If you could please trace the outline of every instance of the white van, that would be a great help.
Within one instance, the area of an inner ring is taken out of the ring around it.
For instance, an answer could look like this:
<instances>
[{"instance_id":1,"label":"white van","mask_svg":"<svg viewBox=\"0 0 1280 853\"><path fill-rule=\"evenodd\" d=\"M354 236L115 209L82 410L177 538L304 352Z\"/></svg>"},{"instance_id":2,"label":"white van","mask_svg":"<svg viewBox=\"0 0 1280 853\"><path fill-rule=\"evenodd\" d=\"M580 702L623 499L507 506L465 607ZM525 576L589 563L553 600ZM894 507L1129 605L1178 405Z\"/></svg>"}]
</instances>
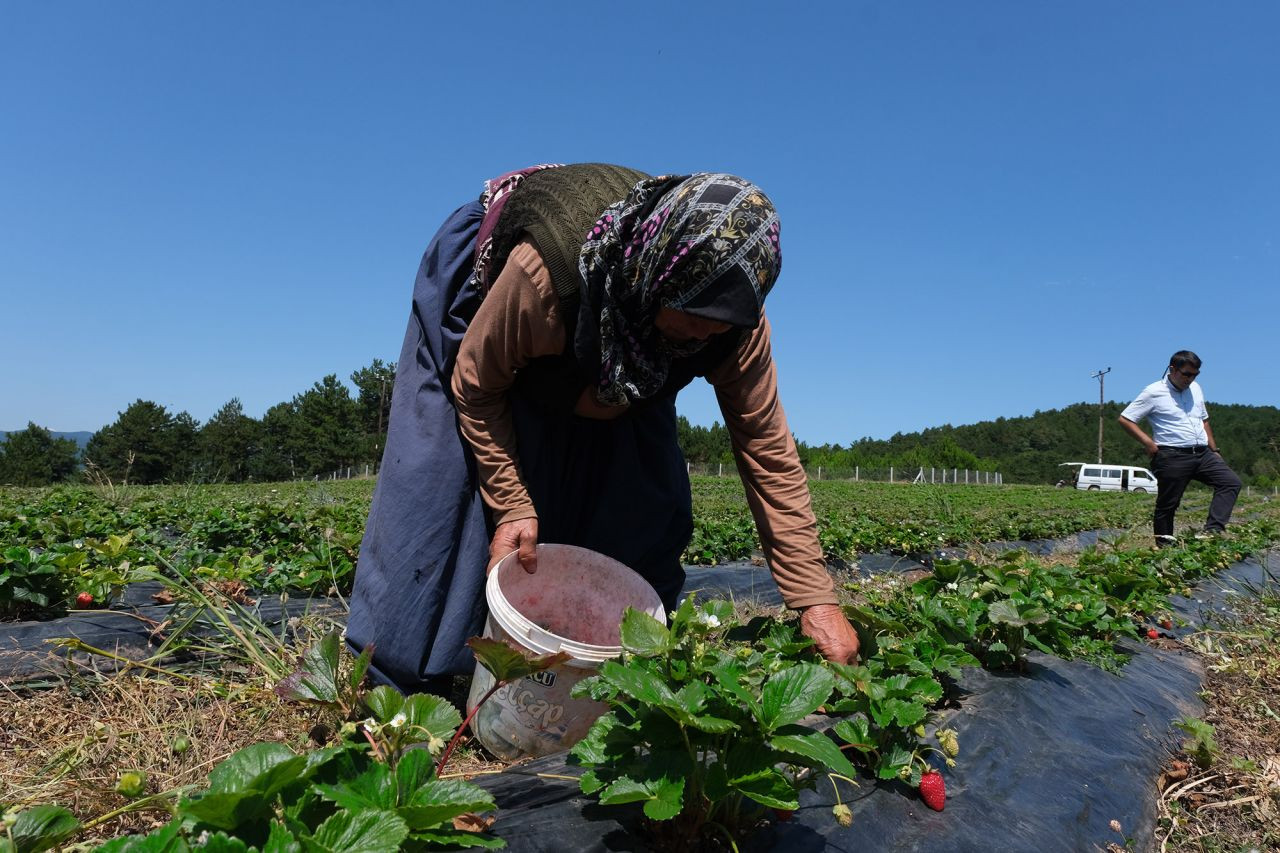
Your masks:
<instances>
[{"instance_id":1,"label":"white van","mask_svg":"<svg viewBox=\"0 0 1280 853\"><path fill-rule=\"evenodd\" d=\"M1074 478L1074 484L1077 489L1090 490L1126 491L1155 494L1158 490L1158 480L1147 468L1101 463L1062 463L1066 465L1079 466Z\"/></svg>"}]
</instances>

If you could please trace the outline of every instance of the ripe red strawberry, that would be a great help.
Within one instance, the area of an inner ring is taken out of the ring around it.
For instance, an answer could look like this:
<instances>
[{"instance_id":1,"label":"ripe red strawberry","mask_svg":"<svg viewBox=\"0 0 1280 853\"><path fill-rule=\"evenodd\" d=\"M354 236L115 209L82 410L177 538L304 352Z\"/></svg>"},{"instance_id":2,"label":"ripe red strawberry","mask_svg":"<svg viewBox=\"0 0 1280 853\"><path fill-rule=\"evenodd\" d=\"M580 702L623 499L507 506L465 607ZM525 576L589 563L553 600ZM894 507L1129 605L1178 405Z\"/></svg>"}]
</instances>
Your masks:
<instances>
[{"instance_id":1,"label":"ripe red strawberry","mask_svg":"<svg viewBox=\"0 0 1280 853\"><path fill-rule=\"evenodd\" d=\"M94 603L94 598L92 594L88 592L80 592L76 597L75 603L77 609L86 609L91 607Z\"/></svg>"},{"instance_id":2,"label":"ripe red strawberry","mask_svg":"<svg viewBox=\"0 0 1280 853\"><path fill-rule=\"evenodd\" d=\"M773 811L778 821L783 822L791 820L795 810L789 809L772 808Z\"/></svg>"},{"instance_id":3,"label":"ripe red strawberry","mask_svg":"<svg viewBox=\"0 0 1280 853\"><path fill-rule=\"evenodd\" d=\"M939 772L931 769L923 773L919 785L919 791L922 801L930 808L936 811L942 811L945 803L945 780Z\"/></svg>"},{"instance_id":4,"label":"ripe red strawberry","mask_svg":"<svg viewBox=\"0 0 1280 853\"><path fill-rule=\"evenodd\" d=\"M1146 633L1147 637L1153 640L1159 638L1159 632L1154 628L1149 628Z\"/></svg>"},{"instance_id":5,"label":"ripe red strawberry","mask_svg":"<svg viewBox=\"0 0 1280 853\"><path fill-rule=\"evenodd\" d=\"M1163 629L1169 630L1173 628L1173 624L1171 619L1166 618L1166 619L1161 620L1160 624Z\"/></svg>"}]
</instances>

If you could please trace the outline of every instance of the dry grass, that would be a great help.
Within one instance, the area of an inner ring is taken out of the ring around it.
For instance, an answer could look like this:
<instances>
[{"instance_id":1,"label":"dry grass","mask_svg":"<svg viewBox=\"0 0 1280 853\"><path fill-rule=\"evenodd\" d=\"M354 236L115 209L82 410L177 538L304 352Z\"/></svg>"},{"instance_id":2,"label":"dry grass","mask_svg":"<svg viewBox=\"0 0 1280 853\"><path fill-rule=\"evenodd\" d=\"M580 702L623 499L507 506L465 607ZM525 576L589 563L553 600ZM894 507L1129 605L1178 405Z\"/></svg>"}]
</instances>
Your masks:
<instances>
[{"instance_id":1,"label":"dry grass","mask_svg":"<svg viewBox=\"0 0 1280 853\"><path fill-rule=\"evenodd\" d=\"M209 769L235 751L258 741L278 741L298 750L307 746L315 714L307 709L282 703L263 687L221 683L206 678L190 681L127 675L78 677L52 689L19 692L6 687L1 695L6 723L0 734L0 802L21 808L43 803L65 806L84 822L123 806L127 800L113 790L121 772L140 768L148 774L147 793L152 794L186 785L204 786ZM162 808L155 811L127 814L97 826L91 833L101 839L144 830L169 818ZM179 737L189 740L189 748L180 754L172 747Z\"/></svg>"},{"instance_id":2,"label":"dry grass","mask_svg":"<svg viewBox=\"0 0 1280 853\"><path fill-rule=\"evenodd\" d=\"M68 807L81 821L90 821L124 806L129 801L113 790L121 772L140 769L147 773L147 795L188 786L197 791L206 787L208 771L238 749L263 741L280 742L299 752L318 746L331 737L337 723L325 711L282 701L264 684L228 683L205 677L187 681L150 675L89 673L47 689L27 690L0 687L0 701L7 724L0 732L0 805L21 809L42 803ZM150 810L127 813L95 825L77 840L98 843L124 834L145 832L168 821L169 815L161 803ZM465 778L501 771L504 767L464 740L452 757L445 776ZM174 744L182 737L190 744L185 751L175 751Z\"/></svg>"},{"instance_id":3,"label":"dry grass","mask_svg":"<svg viewBox=\"0 0 1280 853\"><path fill-rule=\"evenodd\" d=\"M1198 851L1205 853L1280 849L1280 661L1274 652L1280 640L1280 595L1274 587L1256 597L1236 601L1236 618L1191 638L1188 645L1204 658L1207 673L1202 696L1208 706L1204 721L1213 726L1217 749L1207 767L1197 767L1188 754L1174 757L1161 779L1159 850Z\"/></svg>"}]
</instances>

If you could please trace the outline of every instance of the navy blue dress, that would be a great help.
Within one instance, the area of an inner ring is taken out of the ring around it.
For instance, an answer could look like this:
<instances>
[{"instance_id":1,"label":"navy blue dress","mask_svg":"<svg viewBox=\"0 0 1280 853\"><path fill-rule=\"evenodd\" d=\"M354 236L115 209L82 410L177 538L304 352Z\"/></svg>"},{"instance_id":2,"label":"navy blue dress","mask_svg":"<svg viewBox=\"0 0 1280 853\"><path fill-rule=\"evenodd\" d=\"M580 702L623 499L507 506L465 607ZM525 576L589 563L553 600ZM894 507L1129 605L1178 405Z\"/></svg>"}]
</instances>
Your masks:
<instances>
[{"instance_id":1,"label":"navy blue dress","mask_svg":"<svg viewBox=\"0 0 1280 853\"><path fill-rule=\"evenodd\" d=\"M459 208L443 225L425 253L415 284L412 310L397 369L386 446L355 575L346 639L354 650L374 643L373 677L407 692L439 690L438 676L473 673L474 660L465 640L482 632L486 612L484 581L493 524L479 494L474 460L458 426L449 384L460 343L481 299L470 279L483 208L477 201ZM686 467L677 442L675 392L693 378L692 370L676 371L664 391L614 420L579 418L565 402L577 394L547 393L572 358L566 354L522 370L510 397L522 472L538 515L539 541L580 545L624 562L651 582L669 609L674 607L685 576L680 556L692 533L691 499Z\"/></svg>"}]
</instances>

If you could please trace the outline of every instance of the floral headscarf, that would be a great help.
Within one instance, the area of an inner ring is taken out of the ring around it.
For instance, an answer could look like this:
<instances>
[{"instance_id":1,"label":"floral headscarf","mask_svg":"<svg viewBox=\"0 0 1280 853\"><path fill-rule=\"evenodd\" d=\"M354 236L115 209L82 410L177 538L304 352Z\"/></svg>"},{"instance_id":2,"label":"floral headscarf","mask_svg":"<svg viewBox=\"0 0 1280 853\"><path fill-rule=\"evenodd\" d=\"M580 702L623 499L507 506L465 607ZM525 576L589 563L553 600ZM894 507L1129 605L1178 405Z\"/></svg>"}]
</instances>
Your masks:
<instances>
[{"instance_id":1,"label":"floral headscarf","mask_svg":"<svg viewBox=\"0 0 1280 853\"><path fill-rule=\"evenodd\" d=\"M664 176L639 182L624 200L607 208L589 233L580 253L579 267L584 283L584 307L599 319L600 369L596 395L601 403L619 405L650 397L664 385L672 358L700 351L706 341L670 342L663 338L653 323L661 306L750 330L758 324L765 297L777 279L781 266L779 218L769 198L754 184L729 174L700 173L689 176Z\"/></svg>"}]
</instances>

